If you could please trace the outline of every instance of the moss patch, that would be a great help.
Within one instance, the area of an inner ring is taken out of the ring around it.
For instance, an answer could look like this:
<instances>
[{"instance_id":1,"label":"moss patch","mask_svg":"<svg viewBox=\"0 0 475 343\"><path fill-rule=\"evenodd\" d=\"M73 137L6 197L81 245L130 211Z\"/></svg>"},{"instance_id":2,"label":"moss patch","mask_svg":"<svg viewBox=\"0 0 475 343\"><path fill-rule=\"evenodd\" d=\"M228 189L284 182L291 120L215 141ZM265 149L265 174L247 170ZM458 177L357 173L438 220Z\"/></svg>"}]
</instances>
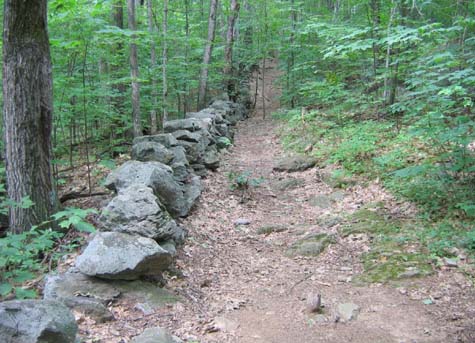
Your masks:
<instances>
[{"instance_id":1,"label":"moss patch","mask_svg":"<svg viewBox=\"0 0 475 343\"><path fill-rule=\"evenodd\" d=\"M397 250L392 251L383 249L376 249L362 256L364 268L364 273L358 278L362 281L371 282L387 282L393 280L401 280L426 276L432 274L433 268L426 254L419 252L409 252Z\"/></svg>"},{"instance_id":2,"label":"moss patch","mask_svg":"<svg viewBox=\"0 0 475 343\"><path fill-rule=\"evenodd\" d=\"M378 204L361 209L349 217L347 219L340 229L340 234L344 237L354 234L365 233L374 235L381 234L397 234L401 229L401 222L393 219L380 208Z\"/></svg>"},{"instance_id":3,"label":"moss patch","mask_svg":"<svg viewBox=\"0 0 475 343\"><path fill-rule=\"evenodd\" d=\"M371 204L349 216L341 226L340 232L343 237L353 234L368 234L371 238L371 250L361 256L365 272L356 279L365 282L387 282L393 280L402 280L411 278L427 276L434 271L428 251L418 242L417 234L424 225L413 220L404 220L394 218L384 210L381 204Z\"/></svg>"}]
</instances>

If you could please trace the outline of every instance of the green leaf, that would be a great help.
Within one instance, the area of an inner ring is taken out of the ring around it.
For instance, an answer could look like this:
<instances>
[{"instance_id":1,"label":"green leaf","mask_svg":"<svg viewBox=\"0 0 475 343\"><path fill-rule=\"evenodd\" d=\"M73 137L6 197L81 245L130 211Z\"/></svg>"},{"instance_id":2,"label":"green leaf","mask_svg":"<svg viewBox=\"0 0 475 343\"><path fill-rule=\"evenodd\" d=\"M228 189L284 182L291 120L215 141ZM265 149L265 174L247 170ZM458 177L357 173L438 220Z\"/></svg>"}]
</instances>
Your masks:
<instances>
[{"instance_id":1,"label":"green leaf","mask_svg":"<svg viewBox=\"0 0 475 343\"><path fill-rule=\"evenodd\" d=\"M22 288L15 288L15 294L18 299L33 299L37 297L37 292L34 290Z\"/></svg>"},{"instance_id":2,"label":"green leaf","mask_svg":"<svg viewBox=\"0 0 475 343\"><path fill-rule=\"evenodd\" d=\"M74 226L77 230L81 232L85 232L94 233L96 230L96 228L91 224L85 221L82 221L75 224L74 225Z\"/></svg>"},{"instance_id":3,"label":"green leaf","mask_svg":"<svg viewBox=\"0 0 475 343\"><path fill-rule=\"evenodd\" d=\"M33 279L35 275L32 273L27 271L21 270L15 272L15 276L11 279L16 283L22 283L29 280Z\"/></svg>"},{"instance_id":4,"label":"green leaf","mask_svg":"<svg viewBox=\"0 0 475 343\"><path fill-rule=\"evenodd\" d=\"M13 286L9 283L1 283L0 286L0 296L4 297L13 291Z\"/></svg>"}]
</instances>

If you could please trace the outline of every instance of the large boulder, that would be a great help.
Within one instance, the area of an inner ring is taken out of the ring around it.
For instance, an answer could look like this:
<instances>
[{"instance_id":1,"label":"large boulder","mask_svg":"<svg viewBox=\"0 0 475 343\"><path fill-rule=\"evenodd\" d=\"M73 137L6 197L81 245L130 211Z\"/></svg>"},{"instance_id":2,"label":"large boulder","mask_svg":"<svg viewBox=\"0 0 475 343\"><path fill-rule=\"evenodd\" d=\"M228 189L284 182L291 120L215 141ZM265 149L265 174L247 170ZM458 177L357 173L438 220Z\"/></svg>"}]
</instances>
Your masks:
<instances>
[{"instance_id":1,"label":"large boulder","mask_svg":"<svg viewBox=\"0 0 475 343\"><path fill-rule=\"evenodd\" d=\"M47 276L43 292L45 300L57 300L64 304L70 308L83 313L99 322L103 322L113 320L114 316L107 308L108 304L114 301L120 296L121 292L111 284L105 281L95 278L90 277L81 273L67 272L68 273L54 275L52 274Z\"/></svg>"},{"instance_id":2,"label":"large boulder","mask_svg":"<svg viewBox=\"0 0 475 343\"><path fill-rule=\"evenodd\" d=\"M143 333L133 338L129 343L178 343L183 342L169 333L169 332L162 328L158 327L153 327L155 328L150 328L146 329Z\"/></svg>"},{"instance_id":3,"label":"large boulder","mask_svg":"<svg viewBox=\"0 0 475 343\"><path fill-rule=\"evenodd\" d=\"M111 173L106 179L105 186L110 189L117 191L124 189L134 184L141 184L152 189L154 193L172 216L186 216L189 212L193 204L197 197L190 198L189 195L195 192L190 193L188 190L192 185L185 183L178 182L174 177L174 172L172 168L159 162L150 162L128 161Z\"/></svg>"},{"instance_id":4,"label":"large boulder","mask_svg":"<svg viewBox=\"0 0 475 343\"><path fill-rule=\"evenodd\" d=\"M170 265L172 261L172 257L170 253L164 249L156 242L149 238L131 235L115 232L97 232L84 251L76 260L76 265L81 273L91 276L107 279L134 280L147 275L158 275Z\"/></svg>"},{"instance_id":5,"label":"large boulder","mask_svg":"<svg viewBox=\"0 0 475 343\"><path fill-rule=\"evenodd\" d=\"M203 160L203 162L206 168L211 170L215 170L219 168L220 162L220 158L217 149L216 145L212 145L214 146L209 146L205 153Z\"/></svg>"},{"instance_id":6,"label":"large boulder","mask_svg":"<svg viewBox=\"0 0 475 343\"><path fill-rule=\"evenodd\" d=\"M235 103L231 101L221 100L215 100L210 106L210 108L222 111L225 113L224 118L225 119L230 122L231 125L235 125L239 121L245 119L247 116L248 111L243 105Z\"/></svg>"},{"instance_id":7,"label":"large boulder","mask_svg":"<svg viewBox=\"0 0 475 343\"><path fill-rule=\"evenodd\" d=\"M134 138L133 143L134 145L137 144L145 142L150 142L159 143L166 147L166 148L170 148L177 145L176 139L169 133L161 133L161 134L145 136L138 137Z\"/></svg>"},{"instance_id":8,"label":"large boulder","mask_svg":"<svg viewBox=\"0 0 475 343\"><path fill-rule=\"evenodd\" d=\"M174 153L170 150L160 143L147 141L143 141L134 144L132 148L132 159L135 160L144 162L151 161L157 161L169 166L175 157Z\"/></svg>"},{"instance_id":9,"label":"large boulder","mask_svg":"<svg viewBox=\"0 0 475 343\"><path fill-rule=\"evenodd\" d=\"M197 119L193 118L189 118L187 119L180 119L168 121L164 123L164 131L167 133L172 133L179 130L186 130L192 132L202 130L208 130L212 122L208 120Z\"/></svg>"},{"instance_id":10,"label":"large boulder","mask_svg":"<svg viewBox=\"0 0 475 343\"><path fill-rule=\"evenodd\" d=\"M7 301L0 303L0 342L5 343L74 343L76 338L77 326L74 316L68 308L60 302L44 300L17 300L13 301Z\"/></svg>"},{"instance_id":11,"label":"large boulder","mask_svg":"<svg viewBox=\"0 0 475 343\"><path fill-rule=\"evenodd\" d=\"M133 234L151 238L157 241L164 241L172 239L179 244L183 242L184 238L184 230L178 226L165 209L154 194L152 189L142 184L132 184L129 187L119 190L118 195L110 201L108 205L104 208L100 219L103 230Z\"/></svg>"},{"instance_id":12,"label":"large boulder","mask_svg":"<svg viewBox=\"0 0 475 343\"><path fill-rule=\"evenodd\" d=\"M313 157L296 155L298 156L285 157L279 160L275 165L273 169L276 171L293 172L304 171L311 168L315 166L317 162L317 159Z\"/></svg>"}]
</instances>

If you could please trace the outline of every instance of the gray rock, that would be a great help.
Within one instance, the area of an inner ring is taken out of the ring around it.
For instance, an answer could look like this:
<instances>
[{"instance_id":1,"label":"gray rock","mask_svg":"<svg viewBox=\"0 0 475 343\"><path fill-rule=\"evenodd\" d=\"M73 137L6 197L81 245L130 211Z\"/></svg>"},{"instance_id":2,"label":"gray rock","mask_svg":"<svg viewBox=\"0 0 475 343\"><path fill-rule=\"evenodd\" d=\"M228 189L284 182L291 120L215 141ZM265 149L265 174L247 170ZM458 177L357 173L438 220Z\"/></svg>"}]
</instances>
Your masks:
<instances>
[{"instance_id":1,"label":"gray rock","mask_svg":"<svg viewBox=\"0 0 475 343\"><path fill-rule=\"evenodd\" d=\"M197 176L204 177L206 177L208 172L204 164L196 163L197 164L192 164L191 167L193 168L194 172Z\"/></svg>"},{"instance_id":2,"label":"gray rock","mask_svg":"<svg viewBox=\"0 0 475 343\"><path fill-rule=\"evenodd\" d=\"M252 224L251 223L251 220L244 218L240 218L236 220L235 219L234 224L235 226L248 225Z\"/></svg>"},{"instance_id":3,"label":"gray rock","mask_svg":"<svg viewBox=\"0 0 475 343\"><path fill-rule=\"evenodd\" d=\"M167 133L173 133L180 130L185 130L193 132L196 131L203 130L207 131L209 129L211 122L206 120L191 118L186 119L181 119L173 120L165 122L164 127L164 131Z\"/></svg>"},{"instance_id":4,"label":"gray rock","mask_svg":"<svg viewBox=\"0 0 475 343\"><path fill-rule=\"evenodd\" d=\"M337 308L337 312L340 319L346 322L356 319L358 315L360 310L359 306L353 303L341 303L343 304L338 304Z\"/></svg>"},{"instance_id":5,"label":"gray rock","mask_svg":"<svg viewBox=\"0 0 475 343\"><path fill-rule=\"evenodd\" d=\"M308 201L311 206L318 207L324 209L330 208L332 205L332 201L330 197L326 195L318 195L309 199L309 201Z\"/></svg>"},{"instance_id":6,"label":"gray rock","mask_svg":"<svg viewBox=\"0 0 475 343\"><path fill-rule=\"evenodd\" d=\"M257 229L257 233L260 234L268 235L272 233L275 233L287 231L288 229L286 226L277 224L268 224L270 225L265 225Z\"/></svg>"},{"instance_id":7,"label":"gray rock","mask_svg":"<svg viewBox=\"0 0 475 343\"><path fill-rule=\"evenodd\" d=\"M113 314L107 309L107 305L121 295L120 291L110 284L102 280L90 277L80 273L67 273L56 275L47 275L44 291L44 300L57 300L64 304L68 307L81 312L99 322L109 321L114 319Z\"/></svg>"},{"instance_id":8,"label":"gray rock","mask_svg":"<svg viewBox=\"0 0 475 343\"><path fill-rule=\"evenodd\" d=\"M202 141L204 136L207 135L201 130L192 132L187 130L177 130L172 133L173 135L176 139L193 143L198 143Z\"/></svg>"},{"instance_id":9,"label":"gray rock","mask_svg":"<svg viewBox=\"0 0 475 343\"><path fill-rule=\"evenodd\" d=\"M177 338L172 336L169 332L164 329L159 327L151 328L146 329L143 333L138 336L134 337L129 343L181 343L182 341L177 339Z\"/></svg>"},{"instance_id":10,"label":"gray rock","mask_svg":"<svg viewBox=\"0 0 475 343\"><path fill-rule=\"evenodd\" d=\"M172 168L159 162L150 162L128 161L109 175L106 180L105 185L108 188L117 191L124 189L134 184L140 184L152 188L154 193L172 216L186 216L189 212L194 202L199 195L194 192L196 188L194 184L189 185L178 182L174 177L174 173ZM187 189L193 186L193 193Z\"/></svg>"},{"instance_id":11,"label":"gray rock","mask_svg":"<svg viewBox=\"0 0 475 343\"><path fill-rule=\"evenodd\" d=\"M133 145L138 144L144 142L152 142L159 143L166 147L166 148L170 148L177 145L177 142L175 138L169 133L164 133L160 134L147 136L143 136L134 138L133 143Z\"/></svg>"},{"instance_id":12,"label":"gray rock","mask_svg":"<svg viewBox=\"0 0 475 343\"><path fill-rule=\"evenodd\" d=\"M206 168L211 170L215 170L219 168L220 164L220 160L219 155L217 149L215 145L211 146L209 146L205 153L203 160L203 162Z\"/></svg>"},{"instance_id":13,"label":"gray rock","mask_svg":"<svg viewBox=\"0 0 475 343\"><path fill-rule=\"evenodd\" d=\"M201 137L202 139L198 142L192 142L184 140L179 140L179 145L183 147L185 151L188 160L191 164L202 163L206 150L210 142L208 138L203 135Z\"/></svg>"},{"instance_id":14,"label":"gray rock","mask_svg":"<svg viewBox=\"0 0 475 343\"><path fill-rule=\"evenodd\" d=\"M133 281L114 281L114 285L122 292L122 297L129 303L141 304L149 309L156 310L167 306L181 300L181 299L169 291L163 288L160 288L155 282L151 282L139 280Z\"/></svg>"},{"instance_id":15,"label":"gray rock","mask_svg":"<svg viewBox=\"0 0 475 343\"><path fill-rule=\"evenodd\" d=\"M103 231L112 231L138 235L151 238L157 241L165 241L171 239L175 240L180 245L184 239L184 230L178 226L165 209L154 194L152 189L141 184L133 184L128 187L120 190L117 196L110 201L103 211L99 219L102 225Z\"/></svg>"},{"instance_id":16,"label":"gray rock","mask_svg":"<svg viewBox=\"0 0 475 343\"><path fill-rule=\"evenodd\" d=\"M76 265L80 272L86 275L109 279L133 280L146 275L156 275L167 268L172 263L172 257L170 253L162 248L153 240L149 238L131 235L115 232L100 232L95 234L94 238L89 243L84 251L76 260Z\"/></svg>"},{"instance_id":17,"label":"gray rock","mask_svg":"<svg viewBox=\"0 0 475 343\"><path fill-rule=\"evenodd\" d=\"M174 153L168 149L163 145L159 143L153 142L140 142L133 145L132 150L132 159L139 161L145 162L150 161L155 161L163 163L169 165L175 157Z\"/></svg>"},{"instance_id":18,"label":"gray rock","mask_svg":"<svg viewBox=\"0 0 475 343\"><path fill-rule=\"evenodd\" d=\"M277 190L282 191L284 191L290 189L294 189L299 187L305 184L305 182L303 179L289 178L287 179L281 180L275 183L274 186Z\"/></svg>"},{"instance_id":19,"label":"gray rock","mask_svg":"<svg viewBox=\"0 0 475 343\"><path fill-rule=\"evenodd\" d=\"M174 156L173 161L172 159L172 164L175 163L180 163L185 165L189 165L188 160L186 156L186 152L184 148L181 146L176 146L170 148Z\"/></svg>"},{"instance_id":20,"label":"gray rock","mask_svg":"<svg viewBox=\"0 0 475 343\"><path fill-rule=\"evenodd\" d=\"M306 156L295 156L283 158L277 162L273 169L276 171L291 172L304 171L311 168L315 166L317 161L315 158Z\"/></svg>"},{"instance_id":21,"label":"gray rock","mask_svg":"<svg viewBox=\"0 0 475 343\"><path fill-rule=\"evenodd\" d=\"M299 255L304 256L317 256L323 252L329 244L336 242L334 236L323 233L319 233L317 234L312 234L299 240L291 245L286 254L290 256L295 256Z\"/></svg>"},{"instance_id":22,"label":"gray rock","mask_svg":"<svg viewBox=\"0 0 475 343\"><path fill-rule=\"evenodd\" d=\"M186 114L186 118L192 118L202 120L211 120L213 125L224 123L224 120L223 115L225 114L224 111L220 111L215 109L206 108L198 112L191 112Z\"/></svg>"},{"instance_id":23,"label":"gray rock","mask_svg":"<svg viewBox=\"0 0 475 343\"><path fill-rule=\"evenodd\" d=\"M188 164L180 163L172 163L171 167L173 171L173 176L176 181L180 183L184 183L189 179L190 175L190 174L193 170Z\"/></svg>"},{"instance_id":24,"label":"gray rock","mask_svg":"<svg viewBox=\"0 0 475 343\"><path fill-rule=\"evenodd\" d=\"M77 326L74 316L66 306L57 301L41 300L14 300L0 303L0 342L5 343L74 343L76 338Z\"/></svg>"},{"instance_id":25,"label":"gray rock","mask_svg":"<svg viewBox=\"0 0 475 343\"><path fill-rule=\"evenodd\" d=\"M230 125L235 125L237 122L246 118L248 112L244 106L230 101L220 100L215 100L210 106L210 108L220 110L224 112L224 118L232 124Z\"/></svg>"}]
</instances>

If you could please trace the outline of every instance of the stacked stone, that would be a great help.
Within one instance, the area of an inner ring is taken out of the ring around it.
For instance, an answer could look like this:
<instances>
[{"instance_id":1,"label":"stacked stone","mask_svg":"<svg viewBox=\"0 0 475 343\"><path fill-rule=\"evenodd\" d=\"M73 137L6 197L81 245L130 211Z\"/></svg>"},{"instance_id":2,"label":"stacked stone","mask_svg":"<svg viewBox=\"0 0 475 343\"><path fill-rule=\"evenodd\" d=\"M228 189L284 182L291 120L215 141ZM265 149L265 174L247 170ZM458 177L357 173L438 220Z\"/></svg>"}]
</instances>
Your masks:
<instances>
[{"instance_id":1,"label":"stacked stone","mask_svg":"<svg viewBox=\"0 0 475 343\"><path fill-rule=\"evenodd\" d=\"M105 186L116 193L115 197L105 206L99 219L99 229L80 256L76 259L76 266L65 274L49 276L45 284L44 295L45 300L56 300L71 308L84 312L99 321L106 321L114 318L106 306L120 295L120 291L114 285L113 280L134 280L144 277L159 277L163 271L170 267L176 252L176 247L184 242L185 230L175 220L187 216L202 191L201 177L206 175L208 170L216 170L219 166L219 151L229 145L233 138L234 128L238 121L247 118L247 110L244 106L227 101L214 101L210 107L198 112L187 114L185 119L175 120L164 123L164 133L133 139L132 159L119 167L106 178Z\"/></svg>"}]
</instances>

